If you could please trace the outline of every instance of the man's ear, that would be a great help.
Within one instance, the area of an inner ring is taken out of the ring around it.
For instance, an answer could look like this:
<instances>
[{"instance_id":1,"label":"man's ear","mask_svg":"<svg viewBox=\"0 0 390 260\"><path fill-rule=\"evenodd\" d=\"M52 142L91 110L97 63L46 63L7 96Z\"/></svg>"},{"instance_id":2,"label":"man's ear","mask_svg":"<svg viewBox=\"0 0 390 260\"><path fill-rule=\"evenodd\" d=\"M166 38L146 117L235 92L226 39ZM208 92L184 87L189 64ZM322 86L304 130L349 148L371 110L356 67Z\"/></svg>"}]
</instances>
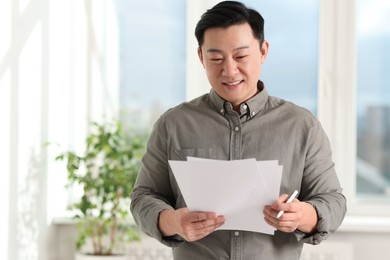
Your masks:
<instances>
[{"instance_id":1,"label":"man's ear","mask_svg":"<svg viewBox=\"0 0 390 260\"><path fill-rule=\"evenodd\" d=\"M265 63L264 62L267 56L269 48L269 42L265 40L264 40L261 46L261 50L260 48L261 54L261 63Z\"/></svg>"},{"instance_id":2,"label":"man's ear","mask_svg":"<svg viewBox=\"0 0 390 260\"><path fill-rule=\"evenodd\" d=\"M204 61L201 48L199 46L197 50L199 59L203 66L204 68Z\"/></svg>"}]
</instances>

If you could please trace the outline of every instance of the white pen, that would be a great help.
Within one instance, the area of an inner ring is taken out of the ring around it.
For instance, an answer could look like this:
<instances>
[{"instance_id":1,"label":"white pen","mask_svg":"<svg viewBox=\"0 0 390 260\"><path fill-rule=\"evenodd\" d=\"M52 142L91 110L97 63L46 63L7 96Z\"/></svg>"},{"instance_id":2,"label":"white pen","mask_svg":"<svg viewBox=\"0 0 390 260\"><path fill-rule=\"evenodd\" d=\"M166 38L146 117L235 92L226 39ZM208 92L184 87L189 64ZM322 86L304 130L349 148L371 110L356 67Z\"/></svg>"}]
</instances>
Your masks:
<instances>
[{"instance_id":1,"label":"white pen","mask_svg":"<svg viewBox=\"0 0 390 260\"><path fill-rule=\"evenodd\" d=\"M290 203L297 197L298 193L298 192L296 189L288 198L286 202L286 203ZM284 212L283 210L282 210L278 212L277 217L278 218L280 218Z\"/></svg>"}]
</instances>

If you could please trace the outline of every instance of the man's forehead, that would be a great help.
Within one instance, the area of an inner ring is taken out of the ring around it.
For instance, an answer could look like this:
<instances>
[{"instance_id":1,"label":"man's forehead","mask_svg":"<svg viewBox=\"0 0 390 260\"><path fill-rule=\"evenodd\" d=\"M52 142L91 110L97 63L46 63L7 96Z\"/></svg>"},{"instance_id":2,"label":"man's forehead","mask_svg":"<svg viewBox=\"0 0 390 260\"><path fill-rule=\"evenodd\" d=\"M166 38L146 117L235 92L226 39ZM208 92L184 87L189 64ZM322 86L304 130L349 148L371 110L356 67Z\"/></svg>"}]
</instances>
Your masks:
<instances>
[{"instance_id":1,"label":"man's forehead","mask_svg":"<svg viewBox=\"0 0 390 260\"><path fill-rule=\"evenodd\" d=\"M223 49L228 47L229 51L232 50L236 50L248 48L253 44L257 43L253 41L258 41L254 36L251 28L249 24L246 23L242 24L232 25L228 27L214 27L210 28L205 31L202 46L201 46L204 51L208 51L210 49L211 52L221 51Z\"/></svg>"}]
</instances>

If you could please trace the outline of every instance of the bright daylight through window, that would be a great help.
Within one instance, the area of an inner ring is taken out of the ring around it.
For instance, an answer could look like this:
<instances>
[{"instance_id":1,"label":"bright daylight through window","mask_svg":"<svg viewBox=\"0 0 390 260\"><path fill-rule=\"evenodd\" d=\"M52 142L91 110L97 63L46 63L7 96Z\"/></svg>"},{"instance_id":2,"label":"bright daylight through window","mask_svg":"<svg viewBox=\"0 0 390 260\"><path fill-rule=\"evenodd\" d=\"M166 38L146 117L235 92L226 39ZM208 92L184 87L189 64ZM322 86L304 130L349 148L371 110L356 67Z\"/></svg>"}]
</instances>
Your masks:
<instances>
[{"instance_id":1,"label":"bright daylight through window","mask_svg":"<svg viewBox=\"0 0 390 260\"><path fill-rule=\"evenodd\" d=\"M389 1L379 0L368 1L360 0L357 3L357 58L358 62L357 67L357 158L357 194L359 198L380 199L390 199L390 75L389 71L390 65L390 26L389 22L390 6Z\"/></svg>"},{"instance_id":2,"label":"bright daylight through window","mask_svg":"<svg viewBox=\"0 0 390 260\"><path fill-rule=\"evenodd\" d=\"M162 112L173 106L185 100L185 59L186 1L178 0L155 1L151 0L136 1L120 0L115 0L116 11L118 15L120 40L120 97L121 116L126 123L131 123L131 127L136 127L149 129Z\"/></svg>"},{"instance_id":3,"label":"bright daylight through window","mask_svg":"<svg viewBox=\"0 0 390 260\"><path fill-rule=\"evenodd\" d=\"M268 56L263 68L261 76L270 94L293 102L308 109L315 114L317 110L318 45L319 13L319 1L307 0L280 0L276 1L270 0L259 1L255 0L246 0L245 3L249 6L259 10L265 20L265 39L269 40L270 46Z\"/></svg>"}]
</instances>

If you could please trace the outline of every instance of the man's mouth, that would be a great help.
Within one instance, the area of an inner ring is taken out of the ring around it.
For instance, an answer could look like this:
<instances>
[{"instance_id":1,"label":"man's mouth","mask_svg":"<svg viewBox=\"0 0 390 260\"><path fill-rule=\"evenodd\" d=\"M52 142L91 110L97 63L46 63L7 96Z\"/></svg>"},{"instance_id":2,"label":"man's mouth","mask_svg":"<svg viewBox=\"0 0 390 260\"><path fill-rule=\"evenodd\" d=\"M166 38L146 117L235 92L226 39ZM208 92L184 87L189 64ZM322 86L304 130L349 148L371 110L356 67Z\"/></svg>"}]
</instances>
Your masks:
<instances>
[{"instance_id":1,"label":"man's mouth","mask_svg":"<svg viewBox=\"0 0 390 260\"><path fill-rule=\"evenodd\" d=\"M229 88L234 88L239 86L243 81L244 80L236 80L238 81L226 82L222 83Z\"/></svg>"}]
</instances>

